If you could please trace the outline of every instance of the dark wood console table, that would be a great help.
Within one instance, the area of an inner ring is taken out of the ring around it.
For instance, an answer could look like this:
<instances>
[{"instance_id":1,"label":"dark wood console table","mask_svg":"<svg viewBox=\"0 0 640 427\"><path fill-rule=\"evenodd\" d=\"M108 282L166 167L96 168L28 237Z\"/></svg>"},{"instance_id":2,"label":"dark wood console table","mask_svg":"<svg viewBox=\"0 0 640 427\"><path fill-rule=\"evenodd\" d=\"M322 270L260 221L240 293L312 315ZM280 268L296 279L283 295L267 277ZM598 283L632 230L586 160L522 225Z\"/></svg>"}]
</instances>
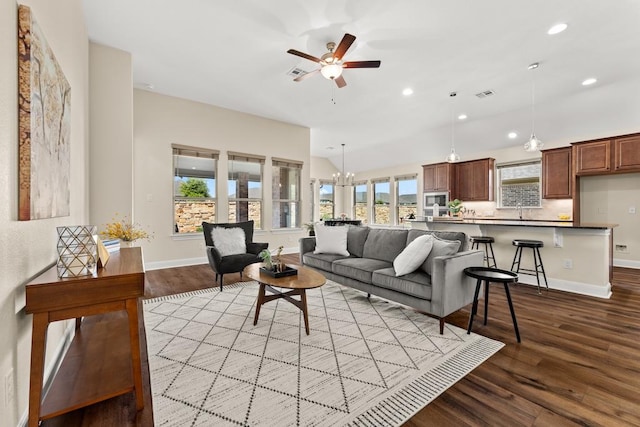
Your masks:
<instances>
[{"instance_id":1,"label":"dark wood console table","mask_svg":"<svg viewBox=\"0 0 640 427\"><path fill-rule=\"evenodd\" d=\"M333 226L350 225L354 225L358 226L362 224L362 220L352 220L332 219L325 219L324 222L326 226Z\"/></svg>"},{"instance_id":2,"label":"dark wood console table","mask_svg":"<svg viewBox=\"0 0 640 427\"><path fill-rule=\"evenodd\" d=\"M123 248L112 254L106 267L98 270L94 275L71 278L58 278L56 265L49 269L26 285L26 312L33 315L28 427L37 427L40 420L51 418L125 393L135 392L137 410L144 408L140 355L138 298L144 294L144 271L141 248ZM47 332L49 323L76 318L75 336L44 400L42 394ZM104 369L105 354L109 355L108 366L116 366L120 375L104 375L114 369ZM93 316L88 324L82 325L82 316ZM95 339L98 335L103 339Z\"/></svg>"}]
</instances>

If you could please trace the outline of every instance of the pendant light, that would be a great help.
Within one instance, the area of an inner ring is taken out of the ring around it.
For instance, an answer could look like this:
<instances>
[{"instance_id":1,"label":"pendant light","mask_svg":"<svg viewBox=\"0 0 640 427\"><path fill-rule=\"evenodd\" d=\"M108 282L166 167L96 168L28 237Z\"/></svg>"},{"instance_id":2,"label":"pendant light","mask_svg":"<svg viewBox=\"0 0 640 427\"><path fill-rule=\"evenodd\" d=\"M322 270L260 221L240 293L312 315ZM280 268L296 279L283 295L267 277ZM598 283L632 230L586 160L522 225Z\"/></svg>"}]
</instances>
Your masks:
<instances>
[{"instance_id":1,"label":"pendant light","mask_svg":"<svg viewBox=\"0 0 640 427\"><path fill-rule=\"evenodd\" d=\"M450 153L446 156L445 160L450 163L452 163L460 161L460 156L456 153L454 144L455 142L455 123L454 114L455 98L457 94L456 92L450 92L451 104L451 149Z\"/></svg>"},{"instance_id":2,"label":"pendant light","mask_svg":"<svg viewBox=\"0 0 640 427\"><path fill-rule=\"evenodd\" d=\"M342 143L342 173L338 172L337 174L333 174L333 182L335 186L341 187L345 187L352 186L355 175L350 172L345 172L345 163L344 161L345 157L344 155L345 145L346 144Z\"/></svg>"},{"instance_id":3,"label":"pendant light","mask_svg":"<svg viewBox=\"0 0 640 427\"><path fill-rule=\"evenodd\" d=\"M535 132L535 78L533 73L532 76L532 132L529 140L525 142L524 147L525 151L530 152L535 152L541 150L544 144L541 140L536 137ZM528 69L533 71L539 67L539 63L536 62L529 65Z\"/></svg>"}]
</instances>

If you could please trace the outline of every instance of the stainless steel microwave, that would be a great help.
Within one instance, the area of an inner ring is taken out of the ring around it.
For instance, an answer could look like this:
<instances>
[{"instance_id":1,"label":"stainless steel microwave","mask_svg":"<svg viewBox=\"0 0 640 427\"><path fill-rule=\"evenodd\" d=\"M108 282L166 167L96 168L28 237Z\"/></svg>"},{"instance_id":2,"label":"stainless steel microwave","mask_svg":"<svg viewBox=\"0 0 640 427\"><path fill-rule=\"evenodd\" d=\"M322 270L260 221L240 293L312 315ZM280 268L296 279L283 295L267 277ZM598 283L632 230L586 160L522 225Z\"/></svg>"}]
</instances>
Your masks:
<instances>
[{"instance_id":1,"label":"stainless steel microwave","mask_svg":"<svg viewBox=\"0 0 640 427\"><path fill-rule=\"evenodd\" d=\"M423 208L425 217L428 216L442 216L447 214L448 210L449 195L448 192L431 192L429 193L424 193L424 203ZM437 203L439 208L438 212L434 212L433 207Z\"/></svg>"}]
</instances>

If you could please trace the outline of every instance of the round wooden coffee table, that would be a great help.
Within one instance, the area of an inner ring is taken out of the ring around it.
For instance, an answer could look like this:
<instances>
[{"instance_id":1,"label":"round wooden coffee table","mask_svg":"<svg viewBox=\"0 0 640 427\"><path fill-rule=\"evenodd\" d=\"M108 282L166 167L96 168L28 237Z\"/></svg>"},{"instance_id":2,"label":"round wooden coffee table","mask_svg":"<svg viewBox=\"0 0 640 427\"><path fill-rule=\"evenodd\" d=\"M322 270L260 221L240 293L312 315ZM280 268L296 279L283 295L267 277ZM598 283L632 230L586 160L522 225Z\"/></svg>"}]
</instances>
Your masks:
<instances>
[{"instance_id":1,"label":"round wooden coffee table","mask_svg":"<svg viewBox=\"0 0 640 427\"><path fill-rule=\"evenodd\" d=\"M306 296L306 290L320 287L326 283L326 278L321 274L309 268L296 265L287 265L298 270L297 275L275 278L261 272L262 263L255 263L247 266L242 273L260 284L253 325L257 324L261 306L270 301L283 298L297 307L303 312L306 334L309 335L309 331L308 314ZM281 292L273 287L291 289L287 292ZM299 294L300 301L291 297ZM274 295L265 295L266 290L268 290Z\"/></svg>"}]
</instances>

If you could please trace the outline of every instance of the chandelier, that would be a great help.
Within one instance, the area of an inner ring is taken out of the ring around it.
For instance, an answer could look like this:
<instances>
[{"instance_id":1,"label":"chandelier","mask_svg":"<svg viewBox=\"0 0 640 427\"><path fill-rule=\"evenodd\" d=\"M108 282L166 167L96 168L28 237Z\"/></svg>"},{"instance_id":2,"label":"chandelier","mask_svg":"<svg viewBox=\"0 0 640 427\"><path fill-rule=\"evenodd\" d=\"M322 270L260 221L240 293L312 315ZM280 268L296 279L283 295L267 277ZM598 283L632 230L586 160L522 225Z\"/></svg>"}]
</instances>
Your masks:
<instances>
[{"instance_id":1,"label":"chandelier","mask_svg":"<svg viewBox=\"0 0 640 427\"><path fill-rule=\"evenodd\" d=\"M345 187L353 185L354 178L354 174L350 172L345 172L344 160L345 156L344 155L345 145L346 144L342 143L342 171L332 175L333 181L334 186Z\"/></svg>"}]
</instances>

